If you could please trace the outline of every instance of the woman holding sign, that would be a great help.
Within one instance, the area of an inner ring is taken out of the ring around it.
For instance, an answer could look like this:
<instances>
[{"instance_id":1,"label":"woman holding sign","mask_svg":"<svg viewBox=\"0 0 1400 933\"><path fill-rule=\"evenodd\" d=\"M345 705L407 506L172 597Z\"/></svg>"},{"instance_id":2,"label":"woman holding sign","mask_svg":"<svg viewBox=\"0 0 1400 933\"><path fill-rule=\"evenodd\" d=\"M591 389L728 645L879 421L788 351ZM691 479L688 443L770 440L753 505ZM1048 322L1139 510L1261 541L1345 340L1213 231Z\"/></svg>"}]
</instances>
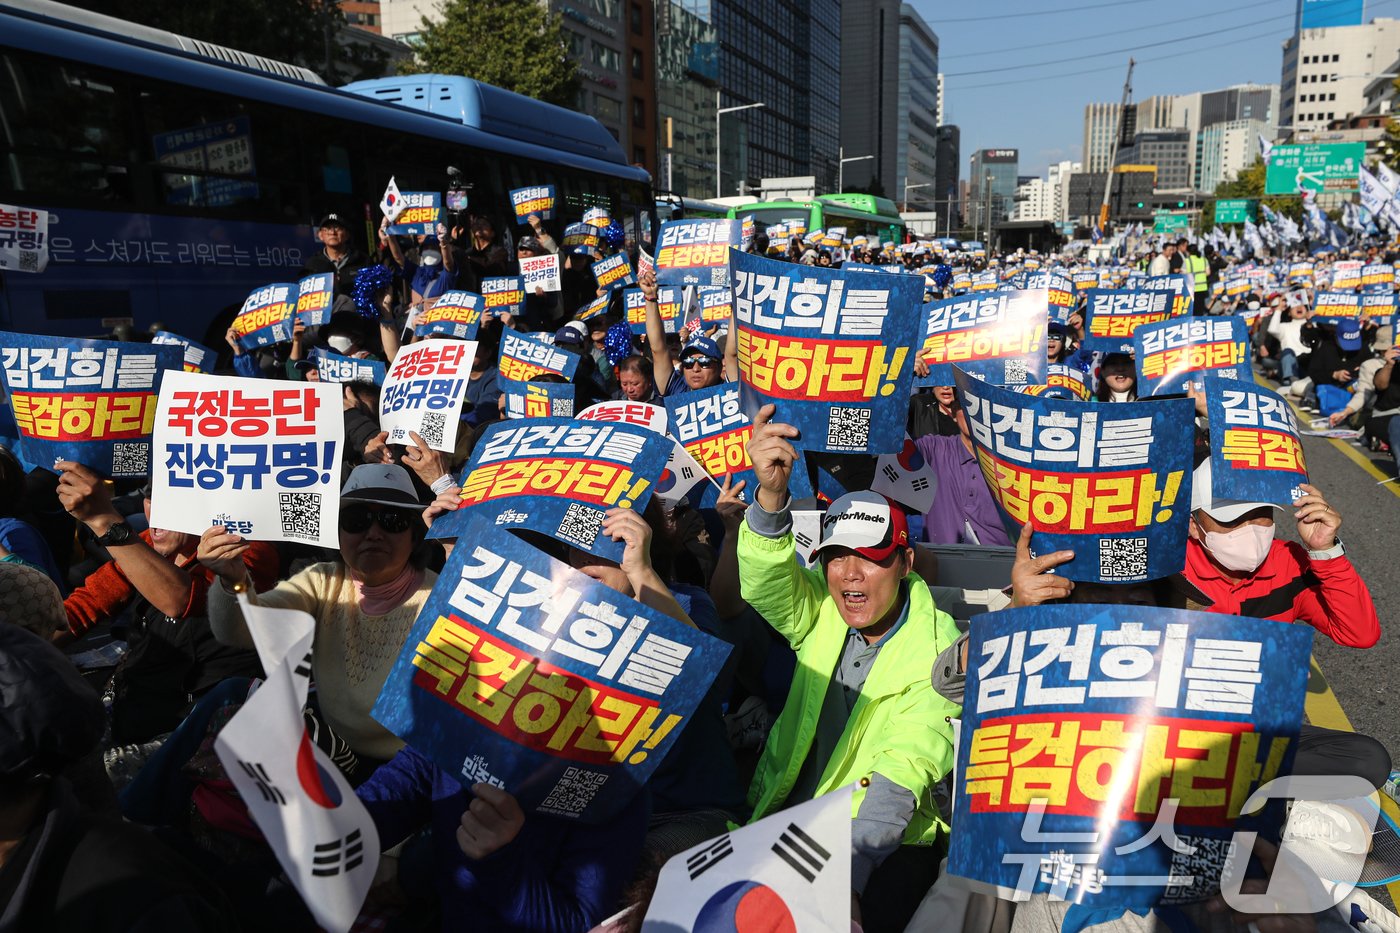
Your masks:
<instances>
[{"instance_id":1,"label":"woman holding sign","mask_svg":"<svg viewBox=\"0 0 1400 933\"><path fill-rule=\"evenodd\" d=\"M222 643L250 648L254 646L234 593L243 592L258 605L301 610L317 621L311 661L321 715L326 725L357 754L361 779L376 765L393 757L404 743L372 719L370 711L437 576L425 568L424 527L419 517L422 509L407 470L397 465L367 464L356 467L342 490L339 520L339 559L312 566L264 593L252 593L241 556L251 543L217 525L204 532L196 555L202 564L217 574L223 585L210 587L209 606L211 629Z\"/></svg>"}]
</instances>

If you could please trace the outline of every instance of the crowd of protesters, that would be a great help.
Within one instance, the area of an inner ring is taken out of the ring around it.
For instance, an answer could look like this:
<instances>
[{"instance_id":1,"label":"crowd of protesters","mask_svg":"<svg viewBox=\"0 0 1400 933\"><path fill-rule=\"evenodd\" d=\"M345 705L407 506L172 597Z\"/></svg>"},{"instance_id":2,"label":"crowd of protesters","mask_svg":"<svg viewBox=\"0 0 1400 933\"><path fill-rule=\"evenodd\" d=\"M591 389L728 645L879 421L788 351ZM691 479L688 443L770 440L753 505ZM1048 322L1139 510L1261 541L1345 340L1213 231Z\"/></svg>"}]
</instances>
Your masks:
<instances>
[{"instance_id":1,"label":"crowd of protesters","mask_svg":"<svg viewBox=\"0 0 1400 933\"><path fill-rule=\"evenodd\" d=\"M0 692L0 931L313 929L313 922L241 803L210 744L263 673L235 592L263 606L300 609L315 619L308 729L368 805L386 852L357 929L587 932L628 906L606 929L637 929L662 862L737 825L859 781L852 814L851 922L864 931L1046 929L1065 921L1042 903L1019 907L964 890L941 870L950 828L944 791L955 761L949 721L962 708L968 624L949 610L975 601L919 544L1005 547L1006 572L987 609L1061 602L1187 607L1309 625L1339 645L1365 650L1381 633L1372 597L1339 542L1342 518L1316 487L1305 485L1290 517L1280 505L1214 499L1205 458L1198 468L1183 572L1135 586L1076 584L1054 573L1073 553L1030 554L1028 534L1004 523L977 462L966 416L951 386L932 387L911 397L907 431L939 479L934 504L922 515L870 489L874 457L832 455L823 464L849 491L825 507L814 570L796 560L790 487L797 431L769 407L759 412L749 446L758 488L725 482L715 509L615 510L602 530L625 547L616 564L541 537L529 542L623 593L733 645L731 659L649 785L613 821L594 827L525 812L510 793L485 783L464 787L375 721L370 711L444 562L444 546L424 536L435 519L459 506L459 476L483 430L504 417L495 362L503 328L534 332L578 354L577 409L605 398L649 402L739 379L736 349L723 330L666 333L653 275L642 273L647 332L634 336L619 295L587 321L576 313L599 296L592 262L625 249L636 267L644 247L615 220L601 227L592 252L561 252L561 234L534 216L513 230L480 216L435 237L395 238L382 227L372 255L352 244L349 224L330 214L317 225L321 248L303 271L335 273L336 311L320 329L298 328L290 343L247 353L231 333L227 371L258 379L318 379L311 349L388 362L412 337L411 316L450 289L477 290L483 277L513 274L520 258L560 253L562 290L527 295L520 313L483 319L455 451L386 443L374 384L344 384L345 452L337 550L248 541L218 525L198 536L149 527L152 487L114 488L81 462L28 471L0 450ZM1310 322L1312 288L1266 285L1230 300L1210 294L1235 261L1173 244L1131 260L1142 273L1191 275L1197 314L1252 312L1257 364L1307 411L1354 425L1399 457L1400 379L1391 385L1397 349L1377 350L1379 330ZM823 249L792 235L780 249L759 229L749 249L812 266L891 262L926 273L929 300L953 294L952 272L1093 266L1030 253L966 256L868 241ZM1304 726L1294 773L1357 775L1379 788L1391 772L1387 749L1368 737ZM1050 327L1050 358L1081 367L1099 404L1138 398L1131 356L1084 353L1082 314ZM1243 919L1204 905L1192 918L1200 928L1226 929ZM111 637L126 645L114 669L91 657ZM1102 924L1117 931L1152 927L1131 914ZM1300 544L1275 535L1287 523Z\"/></svg>"}]
</instances>

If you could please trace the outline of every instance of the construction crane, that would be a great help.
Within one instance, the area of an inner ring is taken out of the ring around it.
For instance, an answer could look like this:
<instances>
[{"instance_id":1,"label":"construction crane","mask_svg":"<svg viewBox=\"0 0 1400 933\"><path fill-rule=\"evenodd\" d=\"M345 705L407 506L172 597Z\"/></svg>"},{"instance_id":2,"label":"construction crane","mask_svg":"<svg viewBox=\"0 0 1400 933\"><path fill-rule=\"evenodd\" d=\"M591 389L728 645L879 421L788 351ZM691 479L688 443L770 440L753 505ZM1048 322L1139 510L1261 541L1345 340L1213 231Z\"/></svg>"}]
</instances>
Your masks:
<instances>
[{"instance_id":1,"label":"construction crane","mask_svg":"<svg viewBox=\"0 0 1400 933\"><path fill-rule=\"evenodd\" d=\"M1102 202L1099 214L1099 230L1106 230L1109 221L1111 193L1115 167L1121 140L1123 124L1132 95L1132 76L1136 61L1130 58L1112 144L1111 154L1107 167L1107 178Z\"/></svg>"}]
</instances>

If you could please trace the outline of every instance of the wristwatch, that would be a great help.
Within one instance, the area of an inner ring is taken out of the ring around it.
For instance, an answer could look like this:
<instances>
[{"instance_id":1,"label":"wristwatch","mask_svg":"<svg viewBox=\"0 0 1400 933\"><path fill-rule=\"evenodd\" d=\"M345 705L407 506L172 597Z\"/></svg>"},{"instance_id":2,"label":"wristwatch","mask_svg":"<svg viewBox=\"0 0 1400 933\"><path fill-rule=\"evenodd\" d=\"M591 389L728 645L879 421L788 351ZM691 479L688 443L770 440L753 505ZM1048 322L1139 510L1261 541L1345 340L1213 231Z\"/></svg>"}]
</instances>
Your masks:
<instances>
[{"instance_id":1,"label":"wristwatch","mask_svg":"<svg viewBox=\"0 0 1400 933\"><path fill-rule=\"evenodd\" d=\"M96 539L98 543L106 547L117 546L132 543L137 539L137 535L128 523L118 522L111 525L105 533Z\"/></svg>"},{"instance_id":2,"label":"wristwatch","mask_svg":"<svg viewBox=\"0 0 1400 933\"><path fill-rule=\"evenodd\" d=\"M1309 559L1317 561L1333 559L1344 555L1345 551L1342 543L1339 538L1334 538L1334 544L1329 548L1322 550L1308 550Z\"/></svg>"}]
</instances>

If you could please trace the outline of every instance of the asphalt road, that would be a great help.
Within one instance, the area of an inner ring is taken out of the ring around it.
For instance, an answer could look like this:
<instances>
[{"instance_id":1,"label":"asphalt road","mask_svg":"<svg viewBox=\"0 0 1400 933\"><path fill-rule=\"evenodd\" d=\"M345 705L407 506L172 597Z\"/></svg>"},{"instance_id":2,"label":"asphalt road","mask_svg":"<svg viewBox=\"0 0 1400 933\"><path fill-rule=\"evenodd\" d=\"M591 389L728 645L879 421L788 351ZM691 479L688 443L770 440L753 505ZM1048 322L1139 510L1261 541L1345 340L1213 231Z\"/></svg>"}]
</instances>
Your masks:
<instances>
[{"instance_id":1,"label":"asphalt road","mask_svg":"<svg viewBox=\"0 0 1400 933\"><path fill-rule=\"evenodd\" d=\"M1343 519L1340 535L1350 558L1370 588L1379 616L1382 632L1380 641L1368 650L1343 647L1318 634L1314 641L1314 656L1353 729L1382 741L1400 763L1400 483L1378 484L1378 478L1338 448L1344 446L1376 466L1380 474L1389 477L1392 471L1388 455L1374 454L1352 443L1304 436L1303 445L1311 479ZM1291 515L1280 523L1279 535L1297 540ZM1321 692L1321 683L1311 684L1313 694Z\"/></svg>"}]
</instances>

